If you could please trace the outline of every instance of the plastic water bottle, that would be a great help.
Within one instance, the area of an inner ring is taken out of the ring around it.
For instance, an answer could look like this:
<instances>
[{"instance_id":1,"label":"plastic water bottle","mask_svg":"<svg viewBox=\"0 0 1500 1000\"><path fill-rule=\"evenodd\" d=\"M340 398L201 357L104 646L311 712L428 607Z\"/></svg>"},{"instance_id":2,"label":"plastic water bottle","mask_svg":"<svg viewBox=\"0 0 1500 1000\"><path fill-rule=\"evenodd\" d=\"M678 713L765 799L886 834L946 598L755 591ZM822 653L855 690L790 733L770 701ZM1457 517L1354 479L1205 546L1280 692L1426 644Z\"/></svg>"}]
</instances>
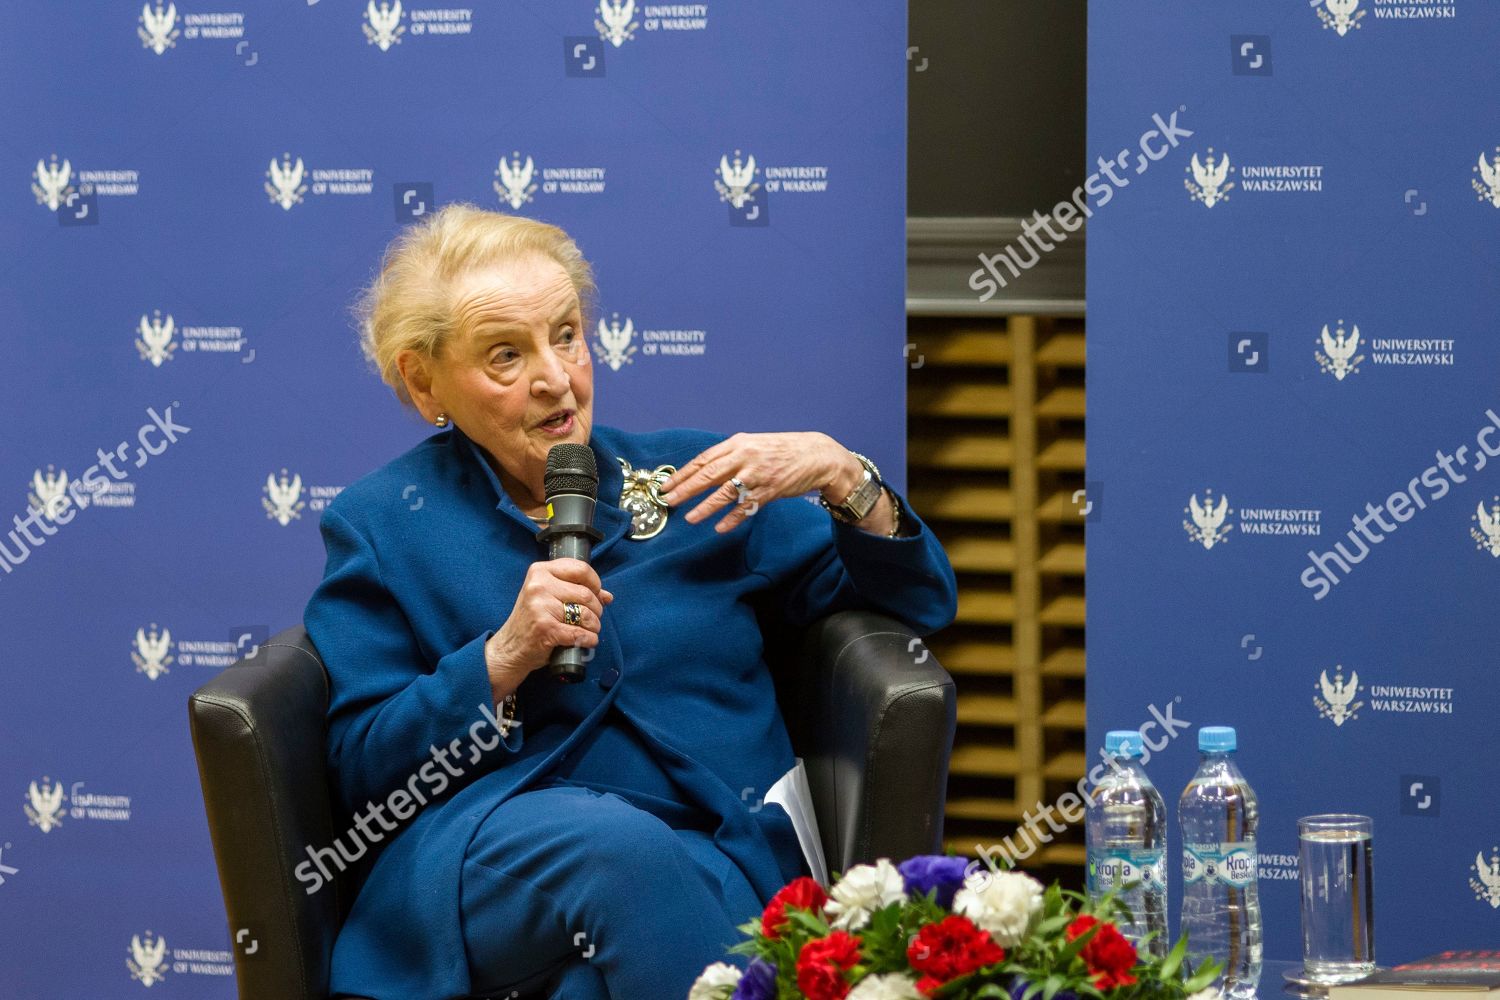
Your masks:
<instances>
[{"instance_id":1,"label":"plastic water bottle","mask_svg":"<svg viewBox=\"0 0 1500 1000\"><path fill-rule=\"evenodd\" d=\"M1180 928L1188 935L1188 955L1213 958L1223 968L1219 982L1223 996L1232 1000L1251 1000L1255 995L1262 968L1262 928L1257 886L1257 798L1232 758L1237 746L1236 732L1232 727L1212 726L1199 729L1200 766L1179 801L1184 880Z\"/></svg>"},{"instance_id":2,"label":"plastic water bottle","mask_svg":"<svg viewBox=\"0 0 1500 1000\"><path fill-rule=\"evenodd\" d=\"M1129 908L1132 918L1122 922L1121 930L1143 956L1165 957L1167 950L1166 808L1161 795L1141 765L1142 737L1134 730L1109 731L1105 738L1105 751L1111 765L1095 787L1087 809L1088 889L1095 901L1110 889ZM1152 930L1157 933L1143 946L1138 943Z\"/></svg>"}]
</instances>

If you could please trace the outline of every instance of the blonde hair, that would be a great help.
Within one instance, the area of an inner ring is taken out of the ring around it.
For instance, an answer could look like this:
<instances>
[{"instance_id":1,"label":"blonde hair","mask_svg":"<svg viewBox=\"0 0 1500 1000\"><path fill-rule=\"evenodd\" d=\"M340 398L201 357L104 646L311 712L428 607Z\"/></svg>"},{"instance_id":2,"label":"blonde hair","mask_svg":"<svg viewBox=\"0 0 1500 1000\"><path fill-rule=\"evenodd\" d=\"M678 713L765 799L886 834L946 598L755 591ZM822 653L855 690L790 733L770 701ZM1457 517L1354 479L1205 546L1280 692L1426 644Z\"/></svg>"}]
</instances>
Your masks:
<instances>
[{"instance_id":1,"label":"blonde hair","mask_svg":"<svg viewBox=\"0 0 1500 1000\"><path fill-rule=\"evenodd\" d=\"M431 359L439 356L454 329L451 291L453 283L474 270L531 255L540 255L557 263L568 274L581 301L587 322L596 289L591 267L571 237L555 225L484 209L470 203L452 203L402 230L385 250L378 276L362 292L355 307L362 353L405 405L414 406L396 363L400 353L410 348Z\"/></svg>"}]
</instances>

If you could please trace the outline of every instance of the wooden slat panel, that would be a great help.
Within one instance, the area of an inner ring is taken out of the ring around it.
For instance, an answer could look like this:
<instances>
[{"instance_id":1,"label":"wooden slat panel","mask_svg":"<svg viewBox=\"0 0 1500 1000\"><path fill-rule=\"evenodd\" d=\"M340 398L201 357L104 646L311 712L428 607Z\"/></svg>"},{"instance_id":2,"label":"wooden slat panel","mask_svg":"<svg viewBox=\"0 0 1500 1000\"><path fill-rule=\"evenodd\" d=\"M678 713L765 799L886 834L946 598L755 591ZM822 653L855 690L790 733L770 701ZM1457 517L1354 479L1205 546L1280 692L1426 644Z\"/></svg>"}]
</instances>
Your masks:
<instances>
[{"instance_id":1,"label":"wooden slat panel","mask_svg":"<svg viewBox=\"0 0 1500 1000\"><path fill-rule=\"evenodd\" d=\"M1059 522L1084 523L1080 504L1073 502L1073 490L1060 490L1049 494L1037 507L1037 517L1044 522Z\"/></svg>"},{"instance_id":2,"label":"wooden slat panel","mask_svg":"<svg viewBox=\"0 0 1500 1000\"><path fill-rule=\"evenodd\" d=\"M1086 572L1086 552L1074 526L1085 522L1071 495L1087 458L1079 423L1086 418L1086 395L1078 385L1087 358L1082 320L1013 316L993 319L919 320L912 326L908 402L911 430L908 445L912 505L939 535L960 578L959 624L932 641L933 653L959 681L959 732L949 772L958 778L947 804L948 849L974 857L976 844L996 845L1015 833L1026 803L1050 799L1059 780L1075 782L1087 763L1083 745L1084 706L1075 681L1084 675L1085 657L1078 634L1084 623L1084 602L1075 585ZM1027 860L1028 869L1079 865L1082 861L1081 831L1071 831Z\"/></svg>"},{"instance_id":3,"label":"wooden slat panel","mask_svg":"<svg viewBox=\"0 0 1500 1000\"><path fill-rule=\"evenodd\" d=\"M1016 719L1016 706L1013 699L999 695L959 693L957 700L957 721L961 724L986 725L996 726L1013 724Z\"/></svg>"},{"instance_id":4,"label":"wooden slat panel","mask_svg":"<svg viewBox=\"0 0 1500 1000\"><path fill-rule=\"evenodd\" d=\"M1021 807L1011 801L1001 799L972 797L958 798L949 797L946 804L946 815L952 818L1014 823L1020 820L1022 813Z\"/></svg>"},{"instance_id":5,"label":"wooden slat panel","mask_svg":"<svg viewBox=\"0 0 1500 1000\"><path fill-rule=\"evenodd\" d=\"M1082 387L1060 386L1050 390L1038 401L1036 410L1039 415L1056 418L1083 418L1085 414L1085 392Z\"/></svg>"},{"instance_id":6,"label":"wooden slat panel","mask_svg":"<svg viewBox=\"0 0 1500 1000\"><path fill-rule=\"evenodd\" d=\"M943 367L987 365L999 366L1010 362L1012 354L1010 337L1004 330L985 329L950 329L938 334L922 331L915 334L910 340L916 345L907 351L907 364L917 369L928 366Z\"/></svg>"},{"instance_id":7,"label":"wooden slat panel","mask_svg":"<svg viewBox=\"0 0 1500 1000\"><path fill-rule=\"evenodd\" d=\"M1010 387L989 382L973 381L951 381L940 384L914 385L908 387L908 412L913 415L982 418L1008 417L1013 412L1013 397Z\"/></svg>"},{"instance_id":8,"label":"wooden slat panel","mask_svg":"<svg viewBox=\"0 0 1500 1000\"><path fill-rule=\"evenodd\" d=\"M978 625L995 624L1010 624L1014 622L1016 614L1015 596L1005 589L971 587L962 588L958 600L957 623Z\"/></svg>"},{"instance_id":9,"label":"wooden slat panel","mask_svg":"<svg viewBox=\"0 0 1500 1000\"><path fill-rule=\"evenodd\" d=\"M1014 748L979 744L955 746L950 762L950 774L981 776L1013 776L1019 758Z\"/></svg>"},{"instance_id":10,"label":"wooden slat panel","mask_svg":"<svg viewBox=\"0 0 1500 1000\"><path fill-rule=\"evenodd\" d=\"M1086 845L1077 843L1055 842L1042 848L1037 855L1041 863L1054 865L1083 866L1086 862Z\"/></svg>"},{"instance_id":11,"label":"wooden slat panel","mask_svg":"<svg viewBox=\"0 0 1500 1000\"><path fill-rule=\"evenodd\" d=\"M924 520L945 519L961 521L993 522L1008 519L1014 515L1015 507L1013 494L1007 487L976 484L964 484L955 486L915 486L910 489L910 499L913 507Z\"/></svg>"},{"instance_id":12,"label":"wooden slat panel","mask_svg":"<svg viewBox=\"0 0 1500 1000\"><path fill-rule=\"evenodd\" d=\"M1075 699L1056 701L1048 707L1043 715L1043 723L1045 727L1072 730L1083 730L1085 726L1085 703Z\"/></svg>"},{"instance_id":13,"label":"wooden slat panel","mask_svg":"<svg viewBox=\"0 0 1500 1000\"><path fill-rule=\"evenodd\" d=\"M1041 620L1044 624L1082 627L1085 623L1085 599L1080 595L1061 595L1048 601L1042 609Z\"/></svg>"},{"instance_id":14,"label":"wooden slat panel","mask_svg":"<svg viewBox=\"0 0 1500 1000\"><path fill-rule=\"evenodd\" d=\"M1059 542L1048 547L1042 557L1040 566L1044 573L1055 575L1070 575L1083 576L1086 570L1085 545L1080 542Z\"/></svg>"},{"instance_id":15,"label":"wooden slat panel","mask_svg":"<svg viewBox=\"0 0 1500 1000\"><path fill-rule=\"evenodd\" d=\"M1086 355L1085 338L1082 333L1060 333L1052 336L1037 349L1036 356L1038 364L1053 367L1065 367L1084 368Z\"/></svg>"},{"instance_id":16,"label":"wooden slat panel","mask_svg":"<svg viewBox=\"0 0 1500 1000\"><path fill-rule=\"evenodd\" d=\"M1010 469L1014 460L1014 450L1010 440L986 433L915 434L908 441L908 465L913 468L933 468L987 471L1001 471Z\"/></svg>"},{"instance_id":17,"label":"wooden slat panel","mask_svg":"<svg viewBox=\"0 0 1500 1000\"><path fill-rule=\"evenodd\" d=\"M1015 546L1008 539L961 535L944 541L944 548L954 569L961 573L1000 573L1012 571L1015 565Z\"/></svg>"},{"instance_id":18,"label":"wooden slat panel","mask_svg":"<svg viewBox=\"0 0 1500 1000\"><path fill-rule=\"evenodd\" d=\"M1010 675L1015 670L1016 660L1014 649L1006 643L972 640L950 641L939 638L932 643L932 649L937 658L950 673L1001 676Z\"/></svg>"},{"instance_id":19,"label":"wooden slat panel","mask_svg":"<svg viewBox=\"0 0 1500 1000\"><path fill-rule=\"evenodd\" d=\"M1078 439L1065 438L1053 441L1045 447L1037 457L1039 467L1051 470L1081 471L1085 470L1086 450L1085 443Z\"/></svg>"},{"instance_id":20,"label":"wooden slat panel","mask_svg":"<svg viewBox=\"0 0 1500 1000\"><path fill-rule=\"evenodd\" d=\"M1087 755L1081 751L1066 751L1054 755L1045 763L1044 776L1049 779L1073 782L1084 776L1087 768Z\"/></svg>"},{"instance_id":21,"label":"wooden slat panel","mask_svg":"<svg viewBox=\"0 0 1500 1000\"><path fill-rule=\"evenodd\" d=\"M1044 676L1055 677L1080 678L1085 677L1085 653L1083 649L1063 648L1050 653L1043 661L1041 669Z\"/></svg>"}]
</instances>

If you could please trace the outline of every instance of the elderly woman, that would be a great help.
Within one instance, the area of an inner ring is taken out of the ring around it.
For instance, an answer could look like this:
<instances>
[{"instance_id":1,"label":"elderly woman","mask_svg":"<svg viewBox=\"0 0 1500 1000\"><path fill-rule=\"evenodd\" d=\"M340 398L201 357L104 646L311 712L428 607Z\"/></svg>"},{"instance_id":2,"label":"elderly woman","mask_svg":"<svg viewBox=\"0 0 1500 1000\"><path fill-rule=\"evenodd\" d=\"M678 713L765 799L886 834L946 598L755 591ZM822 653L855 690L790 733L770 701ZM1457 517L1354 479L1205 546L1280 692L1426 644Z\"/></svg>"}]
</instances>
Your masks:
<instances>
[{"instance_id":1,"label":"elderly woman","mask_svg":"<svg viewBox=\"0 0 1500 1000\"><path fill-rule=\"evenodd\" d=\"M874 607L928 634L955 616L954 573L933 535L864 458L821 432L718 434L682 429L633 434L596 424L588 329L593 279L579 248L555 226L451 204L397 237L363 302L362 347L397 396L442 430L344 490L321 517L328 565L304 618L331 676L327 760L362 846L347 851L360 889L333 951L332 991L383 1000L421 1000L547 989L570 999L659 1000L684 997L697 974L739 938L736 925L757 912L784 883L809 871L787 811L759 800L795 763L763 654L755 605L768 601L792 627L848 607ZM549 450L562 442L590 446L601 477L592 563L547 559L536 537L548 518L543 479ZM590 649L584 681L565 685L544 669L555 646ZM819 490L823 506L800 499Z\"/></svg>"}]
</instances>

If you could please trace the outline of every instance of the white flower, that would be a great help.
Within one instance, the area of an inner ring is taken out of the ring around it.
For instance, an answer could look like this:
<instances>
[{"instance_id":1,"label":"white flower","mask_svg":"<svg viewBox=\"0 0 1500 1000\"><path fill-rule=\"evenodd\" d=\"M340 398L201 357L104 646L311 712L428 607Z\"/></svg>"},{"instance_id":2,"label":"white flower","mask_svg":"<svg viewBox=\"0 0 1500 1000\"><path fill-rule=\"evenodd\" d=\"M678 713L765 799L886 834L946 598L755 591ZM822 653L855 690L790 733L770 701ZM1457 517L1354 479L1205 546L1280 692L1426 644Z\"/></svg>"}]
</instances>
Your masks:
<instances>
[{"instance_id":1,"label":"white flower","mask_svg":"<svg viewBox=\"0 0 1500 1000\"><path fill-rule=\"evenodd\" d=\"M1043 886L1032 877L1016 872L982 872L970 877L954 897L954 910L972 920L978 927L989 932L997 944L1004 948L1014 948L1025 938L1033 921L1043 907Z\"/></svg>"},{"instance_id":2,"label":"white flower","mask_svg":"<svg viewBox=\"0 0 1500 1000\"><path fill-rule=\"evenodd\" d=\"M847 995L846 1000L925 1000L910 978L900 973L891 973L882 975L868 976L859 982Z\"/></svg>"},{"instance_id":3,"label":"white flower","mask_svg":"<svg viewBox=\"0 0 1500 1000\"><path fill-rule=\"evenodd\" d=\"M742 972L738 967L724 962L717 962L708 966L692 986L687 1000L726 1000L741 978Z\"/></svg>"},{"instance_id":4,"label":"white flower","mask_svg":"<svg viewBox=\"0 0 1500 1000\"><path fill-rule=\"evenodd\" d=\"M872 913L890 904L904 901L906 897L904 880L897 868L887 859L881 858L873 865L862 864L852 867L831 889L825 911L832 919L833 929L856 930L869 923Z\"/></svg>"}]
</instances>

